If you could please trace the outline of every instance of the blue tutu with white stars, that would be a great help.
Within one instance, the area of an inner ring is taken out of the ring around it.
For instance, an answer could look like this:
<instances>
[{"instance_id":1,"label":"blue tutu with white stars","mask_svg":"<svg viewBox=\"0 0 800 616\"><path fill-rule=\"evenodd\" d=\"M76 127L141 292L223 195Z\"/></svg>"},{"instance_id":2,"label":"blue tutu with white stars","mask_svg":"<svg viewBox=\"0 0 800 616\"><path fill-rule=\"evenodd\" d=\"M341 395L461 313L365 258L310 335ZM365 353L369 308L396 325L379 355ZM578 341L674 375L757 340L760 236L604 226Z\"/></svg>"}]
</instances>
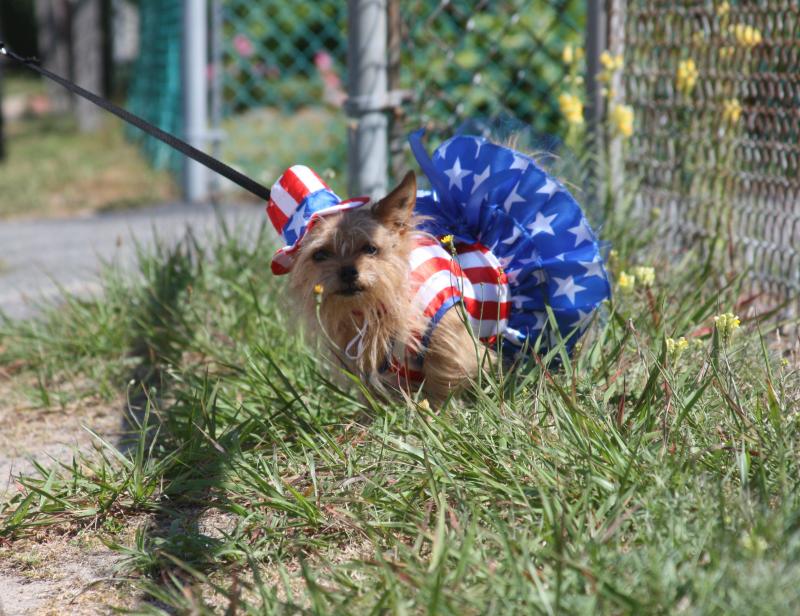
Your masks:
<instances>
[{"instance_id":1,"label":"blue tutu with white stars","mask_svg":"<svg viewBox=\"0 0 800 616\"><path fill-rule=\"evenodd\" d=\"M576 200L559 181L542 170L530 156L475 136L459 135L443 142L430 158L421 142L424 130L409 135L412 152L431 183L432 191L418 191L415 212L424 218L421 229L438 237L452 235L456 243L472 244L477 242L490 249L503 267L508 279L511 307L507 328L499 342L504 354L515 357L541 337L540 351L547 351L563 338L566 349L570 352L590 322L599 304L610 297L610 285L596 237ZM547 305L553 310L559 336L548 326Z\"/></svg>"}]
</instances>

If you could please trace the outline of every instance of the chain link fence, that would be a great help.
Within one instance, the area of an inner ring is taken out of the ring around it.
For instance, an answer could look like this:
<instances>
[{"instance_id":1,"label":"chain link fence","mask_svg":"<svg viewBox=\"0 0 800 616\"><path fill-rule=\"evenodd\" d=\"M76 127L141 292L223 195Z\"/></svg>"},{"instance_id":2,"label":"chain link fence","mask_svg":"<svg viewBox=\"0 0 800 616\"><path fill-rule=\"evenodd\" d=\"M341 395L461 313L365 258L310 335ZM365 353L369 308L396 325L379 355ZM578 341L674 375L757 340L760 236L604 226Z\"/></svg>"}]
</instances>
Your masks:
<instances>
[{"instance_id":1,"label":"chain link fence","mask_svg":"<svg viewBox=\"0 0 800 616\"><path fill-rule=\"evenodd\" d=\"M222 128L226 137L222 154L227 161L266 184L270 184L288 166L300 162L311 165L337 184L336 176L343 176L346 157L346 121L342 107L345 97L344 74L347 48L346 3L330 0L292 4L281 0L218 0L220 9L221 47L220 74L215 76L220 93L222 112Z\"/></svg>"},{"instance_id":2,"label":"chain link fence","mask_svg":"<svg viewBox=\"0 0 800 616\"><path fill-rule=\"evenodd\" d=\"M396 52L390 60L390 89L410 91L411 99L395 111L393 148L395 168L410 164L404 142L406 133L425 125L433 138L449 135L464 121L477 118L512 118L516 126L532 127L537 134L549 137L559 134L563 126L557 103L558 85L567 73L561 56L565 45L583 45L586 4L579 0L500 0L414 0L395 3L396 16L390 20L390 38L397 42ZM218 85L222 93L223 127L226 137L223 153L227 161L268 183L286 166L302 160L334 177L345 173L347 120L344 113L347 34L347 3L324 0L314 3L288 3L277 0L221 0L223 53Z\"/></svg>"},{"instance_id":3,"label":"chain link fence","mask_svg":"<svg viewBox=\"0 0 800 616\"><path fill-rule=\"evenodd\" d=\"M466 119L508 115L544 134L558 134L564 127L558 108L559 85L568 73L561 56L566 45L582 46L584 39L586 2L576 0L507 0L495 1L437 0L414 0L401 3L400 21L402 49L399 59L400 87L413 91L413 100L406 108L406 123L412 126L425 125L437 133L448 134Z\"/></svg>"},{"instance_id":4,"label":"chain link fence","mask_svg":"<svg viewBox=\"0 0 800 616\"><path fill-rule=\"evenodd\" d=\"M562 58L565 47L581 48L585 37L587 3L581 0L481 0L477 2L464 0L411 0L398 3L398 15L389 23L400 51L394 54L390 74L395 76L392 87L411 91L412 97L396 119L393 143L393 170L397 173L407 161L402 148L404 134L419 127L426 127L430 136L436 140L451 136L458 127L467 121L494 124L505 121L513 130L523 128L532 132L546 145L565 131L565 124L557 102L568 68Z\"/></svg>"},{"instance_id":5,"label":"chain link fence","mask_svg":"<svg viewBox=\"0 0 800 616\"><path fill-rule=\"evenodd\" d=\"M733 267L745 267L762 289L782 296L800 293L800 5L794 0L747 1L694 0L676 3L659 0L624 1L625 86L627 102L634 107L638 125L625 155L626 175L640 181L637 198L640 207L661 218L674 248L713 238L722 243Z\"/></svg>"}]
</instances>

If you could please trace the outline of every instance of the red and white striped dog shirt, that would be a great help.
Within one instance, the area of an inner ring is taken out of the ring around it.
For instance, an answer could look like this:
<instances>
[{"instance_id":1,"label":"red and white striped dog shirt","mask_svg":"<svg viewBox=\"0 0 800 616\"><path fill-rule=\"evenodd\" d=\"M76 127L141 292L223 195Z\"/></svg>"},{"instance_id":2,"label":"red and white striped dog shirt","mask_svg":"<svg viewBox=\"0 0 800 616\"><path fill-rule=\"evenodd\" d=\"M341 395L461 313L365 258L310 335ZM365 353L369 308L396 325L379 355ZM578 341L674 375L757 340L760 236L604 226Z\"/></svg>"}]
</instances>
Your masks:
<instances>
[{"instance_id":1,"label":"red and white striped dog shirt","mask_svg":"<svg viewBox=\"0 0 800 616\"><path fill-rule=\"evenodd\" d=\"M425 330L417 335L416 346L404 341L396 341L387 369L399 376L401 386L405 383L420 383L423 379L422 367L426 350L436 326L448 311L461 304L465 319L478 339L487 344L492 345L506 328L510 307L508 282L500 263L487 247L478 244L455 244L455 255L430 235L417 235L415 239L415 246L410 255L410 277L413 309L418 310L425 316Z\"/></svg>"}]
</instances>

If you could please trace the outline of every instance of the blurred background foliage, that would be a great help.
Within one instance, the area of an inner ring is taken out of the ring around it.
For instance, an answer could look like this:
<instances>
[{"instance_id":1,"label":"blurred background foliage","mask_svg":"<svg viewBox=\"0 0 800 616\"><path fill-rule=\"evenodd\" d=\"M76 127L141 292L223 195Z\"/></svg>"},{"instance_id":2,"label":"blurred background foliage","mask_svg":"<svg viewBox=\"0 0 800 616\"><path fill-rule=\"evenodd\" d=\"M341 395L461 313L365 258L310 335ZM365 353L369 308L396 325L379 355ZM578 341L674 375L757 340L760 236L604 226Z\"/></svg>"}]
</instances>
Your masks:
<instances>
[{"instance_id":1,"label":"blurred background foliage","mask_svg":"<svg viewBox=\"0 0 800 616\"><path fill-rule=\"evenodd\" d=\"M395 129L400 136L426 125L434 139L444 137L468 120L502 118L539 136L538 142L554 143L552 136L562 134L566 127L557 105L559 86L569 71L561 56L564 46L581 46L584 36L586 4L575 0L504 0L497 2L417 0L400 3L400 19L390 25L402 48L390 70L399 77L390 87L410 91L411 98L395 116ZM330 182L343 173L346 159L346 120L342 108L346 80L347 20L345 3L328 0L312 3L290 4L276 0L222 0L222 68L215 86L221 90L223 128L227 137L223 150L228 161L269 183L286 167L301 160L325 173ZM303 108L310 130L304 131L295 113Z\"/></svg>"},{"instance_id":2,"label":"blurred background foliage","mask_svg":"<svg viewBox=\"0 0 800 616\"><path fill-rule=\"evenodd\" d=\"M477 3L461 0L453 2L415 0L401 3L403 47L400 62L401 87L411 89L415 94L405 120L408 126L425 125L444 135L467 119L509 117L543 135L561 134L566 126L558 110L557 98L568 69L562 58L562 51L567 45L581 46L585 35L586 2L571 0L507 0Z\"/></svg>"}]
</instances>

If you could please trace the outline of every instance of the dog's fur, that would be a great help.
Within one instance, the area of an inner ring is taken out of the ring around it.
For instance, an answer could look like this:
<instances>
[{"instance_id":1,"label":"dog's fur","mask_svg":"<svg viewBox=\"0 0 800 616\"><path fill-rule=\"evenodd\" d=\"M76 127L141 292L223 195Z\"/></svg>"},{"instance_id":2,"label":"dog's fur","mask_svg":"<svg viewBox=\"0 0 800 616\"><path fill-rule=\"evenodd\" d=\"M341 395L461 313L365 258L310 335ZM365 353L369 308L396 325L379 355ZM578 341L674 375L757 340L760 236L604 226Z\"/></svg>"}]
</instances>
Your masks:
<instances>
[{"instance_id":1,"label":"dog's fur","mask_svg":"<svg viewBox=\"0 0 800 616\"><path fill-rule=\"evenodd\" d=\"M412 341L415 333L424 330L424 316L412 307L409 278L409 255L414 246L413 237L418 220L413 215L417 187L414 173L410 171L392 192L376 204L325 216L308 231L296 255L290 276L291 296L298 301L313 328L322 327L334 347L333 352L346 368L377 388L397 382L396 375L379 372L396 341ZM450 310L438 324L431 338L423 366L425 394L436 401L463 387L478 375L483 351L476 343L458 310ZM350 342L359 337L363 348L356 358L344 352Z\"/></svg>"}]
</instances>

